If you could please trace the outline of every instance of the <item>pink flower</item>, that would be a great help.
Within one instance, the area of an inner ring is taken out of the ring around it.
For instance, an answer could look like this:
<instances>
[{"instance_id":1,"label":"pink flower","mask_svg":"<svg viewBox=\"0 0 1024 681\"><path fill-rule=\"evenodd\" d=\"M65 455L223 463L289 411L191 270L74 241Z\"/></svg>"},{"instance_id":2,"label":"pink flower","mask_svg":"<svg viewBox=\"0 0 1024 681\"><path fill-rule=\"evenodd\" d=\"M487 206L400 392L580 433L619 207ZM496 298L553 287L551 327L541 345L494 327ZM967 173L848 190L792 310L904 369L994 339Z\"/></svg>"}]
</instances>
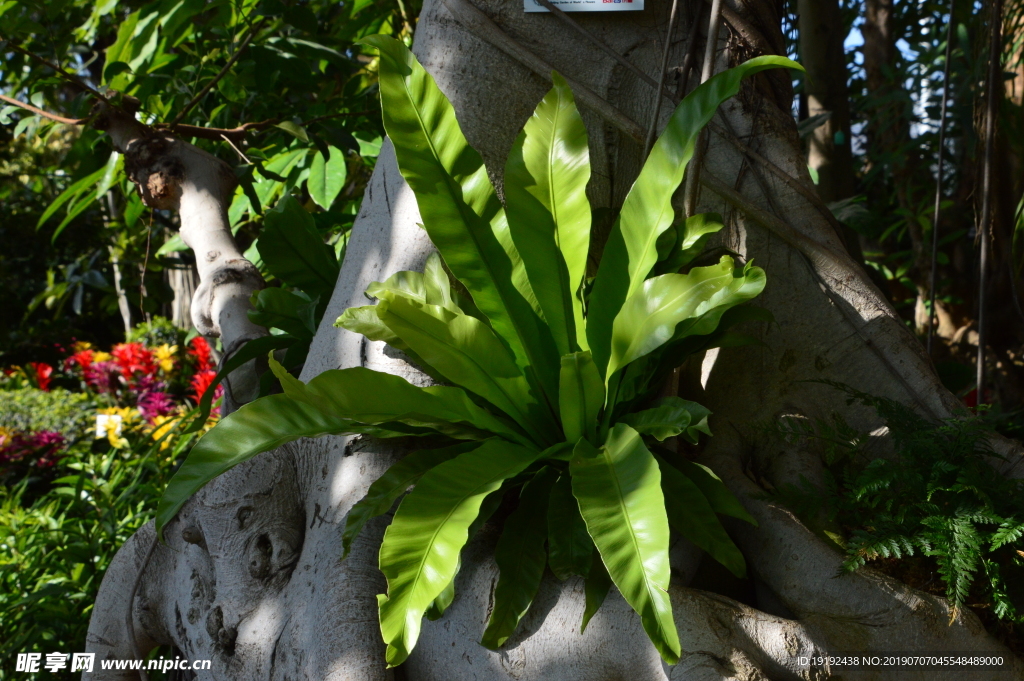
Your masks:
<instances>
[{"instance_id":1,"label":"pink flower","mask_svg":"<svg viewBox=\"0 0 1024 681\"><path fill-rule=\"evenodd\" d=\"M119 368L115 362L111 361L105 362L96 362L84 369L84 379L91 388L102 393L115 393L119 386L120 372Z\"/></svg>"},{"instance_id":2,"label":"pink flower","mask_svg":"<svg viewBox=\"0 0 1024 681\"><path fill-rule=\"evenodd\" d=\"M171 413L174 409L174 403L169 395L165 392L157 390L152 390L141 394L137 401L137 407L141 414L151 424L155 422L157 416L165 416Z\"/></svg>"},{"instance_id":3,"label":"pink flower","mask_svg":"<svg viewBox=\"0 0 1024 681\"><path fill-rule=\"evenodd\" d=\"M65 443L64 437L59 433L52 431L41 431L33 434L16 433L9 437L5 437L0 448L0 464L16 463L28 460L38 468L49 468L55 465L59 458L60 451Z\"/></svg>"}]
</instances>

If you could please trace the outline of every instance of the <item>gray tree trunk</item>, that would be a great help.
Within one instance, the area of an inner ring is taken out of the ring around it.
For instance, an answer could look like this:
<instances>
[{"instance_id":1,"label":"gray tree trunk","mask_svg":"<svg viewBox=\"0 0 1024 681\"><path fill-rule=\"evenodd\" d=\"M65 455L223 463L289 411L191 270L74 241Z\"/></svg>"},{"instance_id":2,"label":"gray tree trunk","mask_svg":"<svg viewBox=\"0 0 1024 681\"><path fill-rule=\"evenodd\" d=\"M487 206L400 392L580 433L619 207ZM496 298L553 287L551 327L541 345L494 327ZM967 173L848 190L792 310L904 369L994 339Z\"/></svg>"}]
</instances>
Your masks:
<instances>
[{"instance_id":1,"label":"gray tree trunk","mask_svg":"<svg viewBox=\"0 0 1024 681\"><path fill-rule=\"evenodd\" d=\"M788 75L760 76L723 108L719 130L733 129L764 160L751 162L725 137L712 134L699 208L722 211L728 225L719 243L759 262L770 280L760 303L773 310L779 324L758 329L765 346L724 350L704 360L700 400L714 411L713 436L700 458L722 476L761 524L757 529L736 526L734 534L755 576L756 594L748 605L708 590L714 581L693 582L703 557L683 540L674 545L672 597L684 653L677 667L665 667L628 606L614 591L583 635L578 633L584 602L582 582L547 579L518 632L499 653L479 646L497 570L490 556L495 534L486 530L465 550L454 603L441 620L425 623L418 647L399 670L386 670L374 596L386 589L375 560L385 523L370 525L341 562L341 532L346 513L401 451L368 439L334 437L294 443L238 467L205 487L166 529L167 545L153 544L152 526L145 527L119 552L104 580L90 626L88 648L102 658L130 658L159 644L174 646L188 659L211 659L213 668L198 678L216 680L445 681L514 679L536 681L707 679L821 679L829 675L823 666L800 666L798 656L837 652L952 650L1006 652L968 611L953 614L945 600L915 591L870 569L836 579L842 557L784 509L761 498L765 486L816 475L816 458L808 452L766 446L757 425L782 414L824 415L847 407L834 391L802 379L829 378L915 405L927 416L948 416L955 399L940 386L921 347L850 258L810 186L791 115ZM521 54L464 0L426 0L414 50L454 105L468 139L481 153L497 182L514 137L549 86L529 56ZM615 210L639 169L642 144L625 131L643 130L653 109L652 89L549 14L524 14L518 3L490 0L479 6L512 40L617 108L618 113L593 100L582 112L589 129L594 173L589 193L594 206ZM386 143L369 186L330 305L301 378L339 367L366 366L425 384L429 379L381 346L331 325L348 306L365 304L364 288L400 269L420 269L432 248L419 222L415 199L397 171L392 148ZM582 24L648 74L657 74L668 8L664 0L649 0L646 11L576 16ZM780 40L776 3L735 1L731 22L720 34L717 71ZM839 671L845 679L956 678L961 672ZM696 30L684 25L673 40L672 64L679 64ZM1024 667L1016 661L991 678L1021 678ZM871 413L854 413L853 424L873 428ZM134 673L108 672L90 678L135 679Z\"/></svg>"}]
</instances>

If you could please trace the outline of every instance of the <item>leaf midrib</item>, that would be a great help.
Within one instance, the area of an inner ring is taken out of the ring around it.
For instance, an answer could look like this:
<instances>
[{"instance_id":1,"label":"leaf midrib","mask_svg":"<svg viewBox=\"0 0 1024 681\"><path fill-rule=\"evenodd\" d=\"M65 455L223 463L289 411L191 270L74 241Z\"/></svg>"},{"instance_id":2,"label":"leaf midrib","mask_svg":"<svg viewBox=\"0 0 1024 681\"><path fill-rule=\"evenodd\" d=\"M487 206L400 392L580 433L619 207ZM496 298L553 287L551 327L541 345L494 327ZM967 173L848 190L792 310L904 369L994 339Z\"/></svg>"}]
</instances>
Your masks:
<instances>
[{"instance_id":1,"label":"leaf midrib","mask_svg":"<svg viewBox=\"0 0 1024 681\"><path fill-rule=\"evenodd\" d=\"M492 288L498 295L506 318L517 334L520 347L533 366L543 366L533 354L530 343L524 342L525 331L509 308L504 290L496 284L498 280L487 259L480 257L477 262L482 265L491 281ZM407 78L402 76L401 81L410 102L414 102L412 108L423 136L427 141L431 151L431 157L444 173L445 179L453 196L456 188L461 196L461 187L452 186L455 180L440 162L440 157L437 152L433 139L421 116L418 101L413 95ZM472 214L473 218L483 220L469 206L464 199L460 202L455 202L458 210L464 217L464 221L468 226L472 221L466 221L464 209L468 209ZM482 254L483 250L474 229L470 229L469 232L478 253ZM543 386L538 385L538 390L543 394ZM425 77L430 75L424 71Z\"/></svg>"},{"instance_id":2,"label":"leaf midrib","mask_svg":"<svg viewBox=\"0 0 1024 681\"><path fill-rule=\"evenodd\" d=\"M560 293L559 300L561 304L568 352L574 351L575 337L570 337L570 329L574 330L572 336L579 332L574 329L575 323L575 316L572 303L573 293L569 282L568 264L564 258L561 241L560 220L558 212L558 202L556 198L555 173L557 131L560 126L561 116L563 112L561 91L559 90L556 97L555 109L552 116L549 133L547 174L548 196L554 231L554 239L558 252L566 266L562 267L555 257L555 268L560 284Z\"/></svg>"},{"instance_id":3,"label":"leaf midrib","mask_svg":"<svg viewBox=\"0 0 1024 681\"><path fill-rule=\"evenodd\" d=\"M638 557L642 556L633 528L632 518L626 507L617 471L610 457L608 447L602 447L605 459L608 463L609 469L613 473L612 478L620 511L627 520L628 533L634 548L634 552ZM647 569L642 558L640 562L644 586L649 600L652 604L656 600L653 591L662 591L659 589L652 590L651 583L647 576ZM656 617L658 629L663 632L665 630L660 617Z\"/></svg>"},{"instance_id":4,"label":"leaf midrib","mask_svg":"<svg viewBox=\"0 0 1024 681\"><path fill-rule=\"evenodd\" d=\"M404 320L409 324L419 329L422 333L441 345L449 348L455 353L461 356L469 363L501 394L515 410L520 419L519 424L525 427L529 424L534 425L518 407L516 402L499 383L492 378L489 372L472 357L456 346L447 343L422 327L409 320ZM388 312L398 315L390 308ZM497 405L493 405L497 408L502 409ZM514 414L508 414L514 418ZM468 318L468 315L461 315Z\"/></svg>"}]
</instances>

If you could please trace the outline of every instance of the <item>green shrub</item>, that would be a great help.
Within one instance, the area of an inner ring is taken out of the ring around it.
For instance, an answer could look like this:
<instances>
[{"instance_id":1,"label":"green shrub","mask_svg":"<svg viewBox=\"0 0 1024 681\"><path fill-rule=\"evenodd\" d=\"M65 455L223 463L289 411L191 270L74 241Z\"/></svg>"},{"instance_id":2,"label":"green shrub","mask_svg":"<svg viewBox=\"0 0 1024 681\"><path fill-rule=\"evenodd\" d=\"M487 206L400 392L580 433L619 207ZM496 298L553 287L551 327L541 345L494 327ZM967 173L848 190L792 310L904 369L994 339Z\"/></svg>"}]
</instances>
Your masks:
<instances>
[{"instance_id":1,"label":"green shrub","mask_svg":"<svg viewBox=\"0 0 1024 681\"><path fill-rule=\"evenodd\" d=\"M769 429L772 436L788 443L817 443L825 465L825 490L819 489L807 480L779 487L774 496L845 549L844 572L851 572L871 562L887 567L916 586L927 589L925 576L938 574L945 595L956 609L970 603L990 610L995 617L1009 623L1024 623L1024 481L1009 478L992 467L997 458L985 442L992 426L983 415L930 421L892 400L867 395L840 384L830 384L848 393L850 403L857 402L875 409L888 428L894 452L884 457L874 452L872 438L851 428L838 413L829 420L784 419Z\"/></svg>"},{"instance_id":2,"label":"green shrub","mask_svg":"<svg viewBox=\"0 0 1024 681\"><path fill-rule=\"evenodd\" d=\"M84 393L74 393L61 388L55 388L48 392L33 388L21 388L14 390L0 390L0 428L24 432L51 431L59 432L68 440L77 439L90 429L94 418L94 405L89 395Z\"/></svg>"},{"instance_id":3,"label":"green shrub","mask_svg":"<svg viewBox=\"0 0 1024 681\"><path fill-rule=\"evenodd\" d=\"M117 551L137 529L154 517L155 503L171 473L174 461L191 443L195 436L181 437L173 430L161 442L137 435L129 450L110 449L101 453L73 447L59 465L61 474L41 496L31 491L29 479L10 486L0 486L0 674L0 679L24 680L77 679L81 674L43 672L33 675L14 672L17 653L84 652L88 623L102 577ZM162 442L172 445L161 450Z\"/></svg>"},{"instance_id":4,"label":"green shrub","mask_svg":"<svg viewBox=\"0 0 1024 681\"><path fill-rule=\"evenodd\" d=\"M169 320L163 317L155 316L148 322L143 322L135 326L128 335L127 342L138 342L148 347L157 347L164 344L171 345L180 345L184 343L186 332L178 328Z\"/></svg>"}]
</instances>

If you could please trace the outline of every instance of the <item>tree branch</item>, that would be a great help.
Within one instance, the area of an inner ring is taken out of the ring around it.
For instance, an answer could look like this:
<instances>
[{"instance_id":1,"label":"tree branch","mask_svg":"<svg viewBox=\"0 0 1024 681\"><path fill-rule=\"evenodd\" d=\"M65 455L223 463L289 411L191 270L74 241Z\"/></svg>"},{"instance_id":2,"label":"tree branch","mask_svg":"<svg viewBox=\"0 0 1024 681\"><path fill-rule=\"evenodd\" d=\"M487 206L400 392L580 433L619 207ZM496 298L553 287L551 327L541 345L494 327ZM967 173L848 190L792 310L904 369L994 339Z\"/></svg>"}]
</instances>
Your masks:
<instances>
[{"instance_id":1,"label":"tree branch","mask_svg":"<svg viewBox=\"0 0 1024 681\"><path fill-rule=\"evenodd\" d=\"M10 97L0 94L0 100L29 111L50 120L70 125L83 125L89 118L76 119L68 118L50 113L31 105Z\"/></svg>"},{"instance_id":2,"label":"tree branch","mask_svg":"<svg viewBox=\"0 0 1024 681\"><path fill-rule=\"evenodd\" d=\"M109 101L106 97L83 81L82 79L75 75L67 72L59 66L52 63L42 57L22 48L14 43L9 39L0 36L0 39L4 40L9 48L55 71L58 76L75 85L85 90L97 98L104 102Z\"/></svg>"}]
</instances>

